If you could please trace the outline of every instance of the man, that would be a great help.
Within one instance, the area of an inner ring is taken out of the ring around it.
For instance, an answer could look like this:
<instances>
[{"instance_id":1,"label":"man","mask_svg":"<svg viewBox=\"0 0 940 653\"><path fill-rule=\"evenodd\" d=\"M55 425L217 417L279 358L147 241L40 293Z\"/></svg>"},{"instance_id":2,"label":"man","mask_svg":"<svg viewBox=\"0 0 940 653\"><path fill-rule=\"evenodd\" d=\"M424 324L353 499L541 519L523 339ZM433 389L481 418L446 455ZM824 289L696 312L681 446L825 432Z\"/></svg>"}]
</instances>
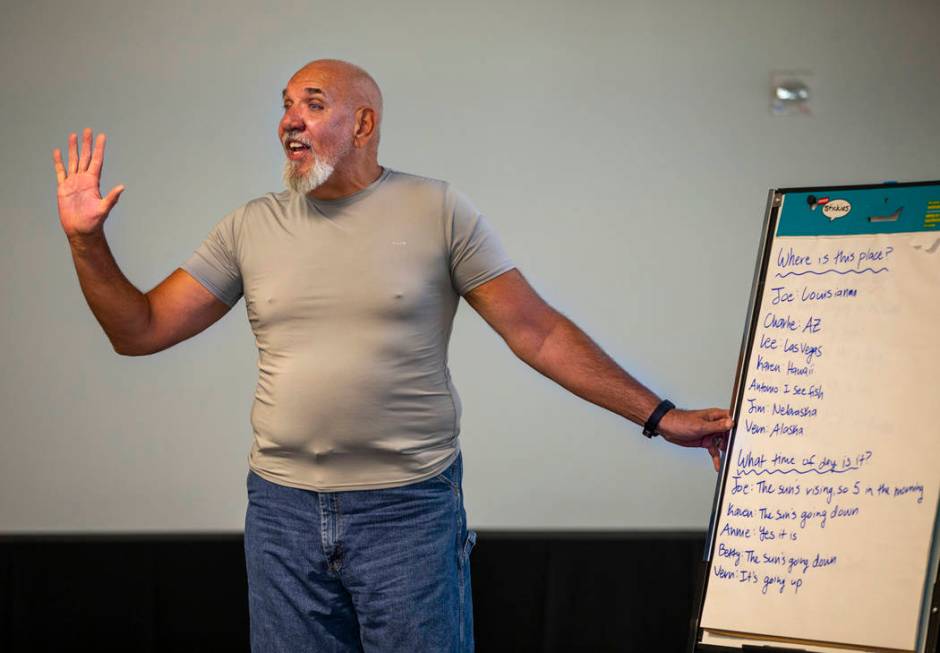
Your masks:
<instances>
[{"instance_id":1,"label":"man","mask_svg":"<svg viewBox=\"0 0 940 653\"><path fill-rule=\"evenodd\" d=\"M59 212L84 295L118 354L146 356L195 335L222 317L243 294L259 351L259 380L251 417L255 438L250 455L245 539L252 641L254 651L464 651L473 649L469 556L475 536L467 527L462 498L459 429L460 404L445 362L456 303L462 295L523 361L576 394L682 446L707 447L717 468L721 436L732 426L727 410L674 410L619 367L576 326L541 300L508 258L495 235L469 200L447 183L388 170L377 163L383 97L367 72L343 61L319 60L302 67L283 89L284 113L277 130L285 152L285 191L255 199L222 219L187 262L144 295L120 272L105 242L103 223L124 189L118 185L102 199L98 190L106 136L85 130L80 154L76 134L69 135L68 171L55 149Z\"/></svg>"}]
</instances>

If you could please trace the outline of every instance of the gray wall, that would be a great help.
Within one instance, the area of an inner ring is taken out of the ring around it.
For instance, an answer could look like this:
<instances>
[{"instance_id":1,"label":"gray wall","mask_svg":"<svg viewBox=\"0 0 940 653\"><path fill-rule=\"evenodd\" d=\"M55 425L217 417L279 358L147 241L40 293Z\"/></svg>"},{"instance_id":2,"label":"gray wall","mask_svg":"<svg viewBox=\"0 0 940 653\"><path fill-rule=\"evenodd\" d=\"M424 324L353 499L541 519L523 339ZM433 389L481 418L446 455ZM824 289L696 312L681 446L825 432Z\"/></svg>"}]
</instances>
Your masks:
<instances>
[{"instance_id":1,"label":"gray wall","mask_svg":"<svg viewBox=\"0 0 940 653\"><path fill-rule=\"evenodd\" d=\"M290 74L306 60L324 56L347 58L369 69L383 87L387 104L380 161L390 167L453 181L486 212L521 269L538 290L654 390L686 406L728 405L768 187L940 178L940 3L930 1L712 1L392 3L238 2L9 3L0 26L0 207L0 287L4 309L0 314L0 532L63 531L238 530L243 521L256 351L242 303L206 332L154 357L125 358L115 355L81 295L56 212L51 149L65 146L67 133L89 125L110 135L103 185L127 184L127 189L105 227L117 259L131 282L148 291L187 258L222 214L265 192L279 189L282 156L275 134L281 88ZM568 394L522 364L467 305L460 306L452 344L452 371L466 407L462 431L470 521L482 528L704 528L716 478L704 453L647 441L634 426ZM768 108L770 72L780 68L811 68L814 116L773 117Z\"/></svg>"}]
</instances>

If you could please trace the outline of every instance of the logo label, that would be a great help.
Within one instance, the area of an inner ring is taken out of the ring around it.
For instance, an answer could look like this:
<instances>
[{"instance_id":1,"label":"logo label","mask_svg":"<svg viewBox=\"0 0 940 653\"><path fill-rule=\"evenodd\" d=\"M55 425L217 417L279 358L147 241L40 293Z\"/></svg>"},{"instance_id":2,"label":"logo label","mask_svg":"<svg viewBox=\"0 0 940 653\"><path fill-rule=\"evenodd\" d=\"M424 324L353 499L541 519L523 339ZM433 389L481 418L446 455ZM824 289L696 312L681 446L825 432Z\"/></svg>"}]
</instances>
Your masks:
<instances>
[{"instance_id":1,"label":"logo label","mask_svg":"<svg viewBox=\"0 0 940 653\"><path fill-rule=\"evenodd\" d=\"M850 212L852 208L851 204L847 201L842 199L835 199L827 202L822 208L823 214L832 221L847 216Z\"/></svg>"}]
</instances>

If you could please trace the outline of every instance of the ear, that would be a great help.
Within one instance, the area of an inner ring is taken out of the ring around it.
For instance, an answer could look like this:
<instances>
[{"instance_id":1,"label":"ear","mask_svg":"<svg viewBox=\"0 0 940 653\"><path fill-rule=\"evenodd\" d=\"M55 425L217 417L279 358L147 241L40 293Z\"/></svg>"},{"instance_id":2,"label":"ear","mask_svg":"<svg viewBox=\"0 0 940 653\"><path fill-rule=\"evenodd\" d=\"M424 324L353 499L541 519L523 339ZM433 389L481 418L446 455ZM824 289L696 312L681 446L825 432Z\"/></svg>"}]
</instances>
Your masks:
<instances>
[{"instance_id":1,"label":"ear","mask_svg":"<svg viewBox=\"0 0 940 653\"><path fill-rule=\"evenodd\" d=\"M353 143L355 147L360 148L365 147L373 137L375 130L375 112L372 108L366 107L358 108L355 115L355 127Z\"/></svg>"}]
</instances>

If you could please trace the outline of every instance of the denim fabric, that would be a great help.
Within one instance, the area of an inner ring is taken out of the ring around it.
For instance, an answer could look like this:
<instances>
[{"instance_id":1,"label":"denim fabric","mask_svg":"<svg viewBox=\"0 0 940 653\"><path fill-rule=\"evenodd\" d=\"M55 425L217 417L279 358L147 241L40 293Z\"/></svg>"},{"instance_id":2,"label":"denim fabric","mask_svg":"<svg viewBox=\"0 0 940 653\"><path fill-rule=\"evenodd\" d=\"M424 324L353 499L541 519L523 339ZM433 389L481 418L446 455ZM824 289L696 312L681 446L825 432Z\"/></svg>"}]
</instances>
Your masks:
<instances>
[{"instance_id":1,"label":"denim fabric","mask_svg":"<svg viewBox=\"0 0 940 653\"><path fill-rule=\"evenodd\" d=\"M467 528L462 492L462 459L459 453L453 464L440 475L418 483L391 489L333 492L318 492L277 485L249 471L247 483L249 501L245 526L245 551L248 576L251 643L253 653L350 652L465 652L474 650L469 555L477 535Z\"/></svg>"}]
</instances>

